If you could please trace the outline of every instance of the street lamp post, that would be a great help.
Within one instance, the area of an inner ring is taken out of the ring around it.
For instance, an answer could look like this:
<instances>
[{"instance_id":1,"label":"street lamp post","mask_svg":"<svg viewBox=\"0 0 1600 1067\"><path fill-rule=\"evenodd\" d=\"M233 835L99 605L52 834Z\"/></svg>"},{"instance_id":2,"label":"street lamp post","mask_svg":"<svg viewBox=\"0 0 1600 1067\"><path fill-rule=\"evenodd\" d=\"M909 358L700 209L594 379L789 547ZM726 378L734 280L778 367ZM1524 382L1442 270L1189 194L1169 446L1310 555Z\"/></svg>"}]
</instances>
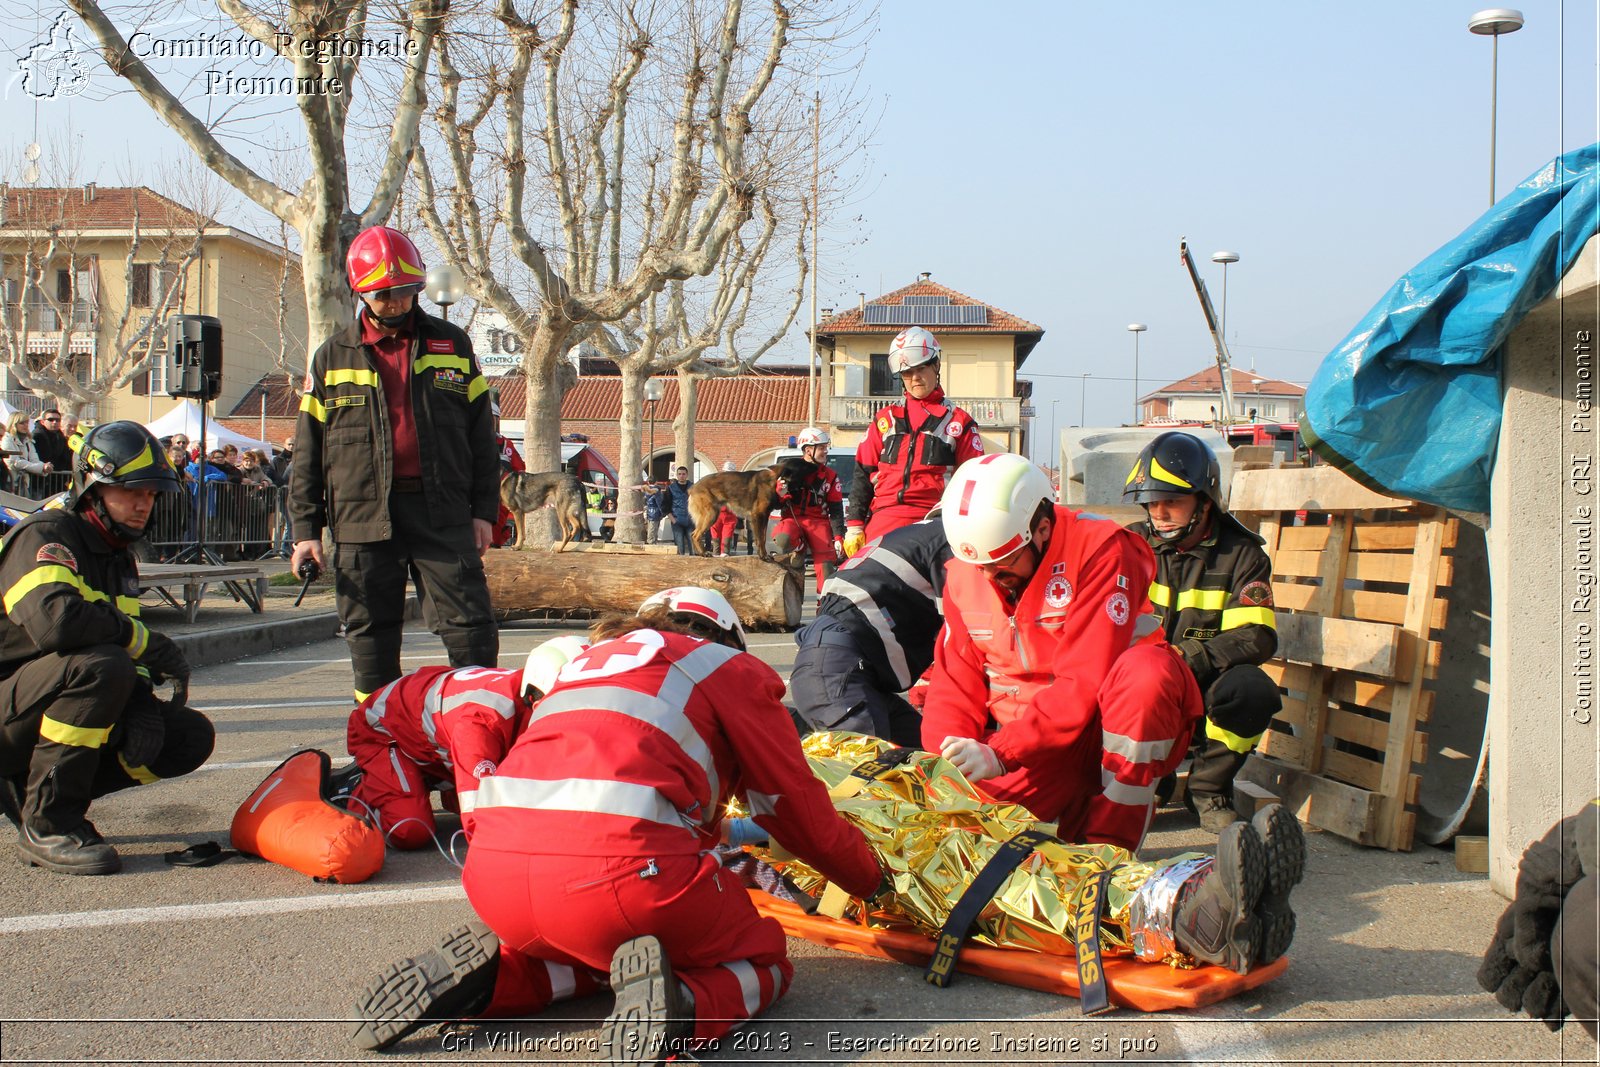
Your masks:
<instances>
[{"instance_id":1,"label":"street lamp post","mask_svg":"<svg viewBox=\"0 0 1600 1067\"><path fill-rule=\"evenodd\" d=\"M1221 264L1223 268L1223 282L1219 329L1226 341L1227 275L1227 269L1230 264L1238 262L1240 258L1238 253L1224 250L1215 252L1211 258L1213 262Z\"/></svg>"},{"instance_id":2,"label":"street lamp post","mask_svg":"<svg viewBox=\"0 0 1600 1067\"><path fill-rule=\"evenodd\" d=\"M1086 425L1086 388L1087 378L1092 375L1088 372L1083 372L1080 377L1080 419L1079 426L1082 427Z\"/></svg>"},{"instance_id":3,"label":"street lamp post","mask_svg":"<svg viewBox=\"0 0 1600 1067\"><path fill-rule=\"evenodd\" d=\"M1474 14L1469 21L1469 31L1478 35L1487 35L1493 38L1491 74L1491 116L1489 160L1490 164L1490 206L1496 202L1496 156L1498 36L1518 31L1524 24L1524 17L1520 11L1513 9L1487 9Z\"/></svg>"},{"instance_id":4,"label":"street lamp post","mask_svg":"<svg viewBox=\"0 0 1600 1067\"><path fill-rule=\"evenodd\" d=\"M654 482L654 444L656 413L656 408L663 395L663 384L658 378L651 378L646 382L644 390L644 397L650 405L650 456L647 462L646 469L649 480Z\"/></svg>"},{"instance_id":5,"label":"street lamp post","mask_svg":"<svg viewBox=\"0 0 1600 1067\"><path fill-rule=\"evenodd\" d=\"M1138 426L1142 422L1139 404L1140 395L1139 380L1139 335L1148 329L1147 325L1142 323L1135 323L1127 325L1127 330L1133 333L1135 340L1134 365L1134 420L1133 425Z\"/></svg>"},{"instance_id":6,"label":"street lamp post","mask_svg":"<svg viewBox=\"0 0 1600 1067\"><path fill-rule=\"evenodd\" d=\"M1056 439L1056 406L1059 402L1059 399L1053 399L1051 403L1050 428L1049 436L1047 440L1047 457L1052 456L1057 450ZM1053 469L1053 463L1048 465Z\"/></svg>"},{"instance_id":7,"label":"street lamp post","mask_svg":"<svg viewBox=\"0 0 1600 1067\"><path fill-rule=\"evenodd\" d=\"M448 322L449 308L463 297L466 291L465 278L459 268L447 263L429 270L425 276L424 289L429 298L441 308L443 318Z\"/></svg>"}]
</instances>

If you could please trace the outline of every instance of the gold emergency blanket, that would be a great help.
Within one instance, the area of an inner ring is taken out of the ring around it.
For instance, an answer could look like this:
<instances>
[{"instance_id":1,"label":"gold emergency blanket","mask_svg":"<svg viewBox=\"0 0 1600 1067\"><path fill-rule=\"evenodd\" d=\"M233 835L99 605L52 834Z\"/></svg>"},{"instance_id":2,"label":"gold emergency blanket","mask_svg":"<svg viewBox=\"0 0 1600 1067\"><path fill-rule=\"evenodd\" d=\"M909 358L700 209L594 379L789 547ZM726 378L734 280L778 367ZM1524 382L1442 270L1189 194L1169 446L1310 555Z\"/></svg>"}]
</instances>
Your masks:
<instances>
[{"instance_id":1,"label":"gold emergency blanket","mask_svg":"<svg viewBox=\"0 0 1600 1067\"><path fill-rule=\"evenodd\" d=\"M878 900L874 908L908 921L924 933L937 934L967 887L1004 841L1029 828L1055 829L1036 820L1023 806L984 800L955 767L936 755L924 752L871 780L851 775L858 766L878 758L893 747L888 741L853 733L835 732L809 735L802 744L812 770L828 787L840 814L860 829L892 878L894 892ZM1060 955L1072 955L1071 912L1078 893L1089 878L1117 866L1107 889L1101 935L1102 950L1108 954L1130 953L1129 907L1132 897L1156 871L1198 856L1192 853L1154 863L1140 862L1118 846L1045 843L1012 872L973 925L973 939L993 946L1022 948ZM804 891L821 895L828 883L818 872L779 849L755 852L777 865Z\"/></svg>"}]
</instances>

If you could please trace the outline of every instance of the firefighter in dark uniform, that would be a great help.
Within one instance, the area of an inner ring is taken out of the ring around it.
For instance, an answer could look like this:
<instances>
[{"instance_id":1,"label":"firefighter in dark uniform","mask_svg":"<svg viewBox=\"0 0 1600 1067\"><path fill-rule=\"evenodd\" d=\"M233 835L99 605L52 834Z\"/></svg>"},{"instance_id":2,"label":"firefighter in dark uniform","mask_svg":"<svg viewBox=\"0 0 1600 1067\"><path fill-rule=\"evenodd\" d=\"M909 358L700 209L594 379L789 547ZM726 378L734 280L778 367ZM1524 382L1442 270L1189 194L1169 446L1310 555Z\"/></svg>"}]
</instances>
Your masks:
<instances>
[{"instance_id":1,"label":"firefighter in dark uniform","mask_svg":"<svg viewBox=\"0 0 1600 1067\"><path fill-rule=\"evenodd\" d=\"M85 816L92 799L115 790L183 775L203 764L213 750L214 730L208 718L184 706L190 669L177 646L165 635L148 630L139 618L139 581L130 546L143 536L158 492L178 492L179 481L162 448L142 425L119 421L92 428L78 443L69 505L32 514L10 533L0 551L0 722L0 800L8 817L18 824L20 854L27 863L65 874L96 875L117 872L121 859ZM158 700L152 686L173 681L173 700Z\"/></svg>"},{"instance_id":2,"label":"firefighter in dark uniform","mask_svg":"<svg viewBox=\"0 0 1600 1067\"><path fill-rule=\"evenodd\" d=\"M416 581L427 624L443 639L452 666L497 666L498 642L481 557L491 543L499 505L500 466L489 389L463 330L416 307L425 271L413 242L393 228L377 226L358 234L346 258L350 285L360 298L357 322L325 342L312 356L297 428L290 506L295 542L290 566L297 572L307 559L325 570L321 539L325 528L332 532L337 605L350 650L357 701L401 676L400 657L408 576Z\"/></svg>"},{"instance_id":3,"label":"firefighter in dark uniform","mask_svg":"<svg viewBox=\"0 0 1600 1067\"><path fill-rule=\"evenodd\" d=\"M1278 686L1259 668L1277 648L1270 564L1259 539L1230 516L1221 504L1219 463L1210 448L1192 434L1174 431L1158 435L1142 450L1125 484L1123 502L1144 505L1148 519L1128 527L1146 537L1157 558L1157 571L1149 596L1169 642L1183 654L1205 697L1205 731L1194 739L1186 802L1207 829L1215 833L1239 818L1232 806L1232 780L1282 704Z\"/></svg>"}]
</instances>

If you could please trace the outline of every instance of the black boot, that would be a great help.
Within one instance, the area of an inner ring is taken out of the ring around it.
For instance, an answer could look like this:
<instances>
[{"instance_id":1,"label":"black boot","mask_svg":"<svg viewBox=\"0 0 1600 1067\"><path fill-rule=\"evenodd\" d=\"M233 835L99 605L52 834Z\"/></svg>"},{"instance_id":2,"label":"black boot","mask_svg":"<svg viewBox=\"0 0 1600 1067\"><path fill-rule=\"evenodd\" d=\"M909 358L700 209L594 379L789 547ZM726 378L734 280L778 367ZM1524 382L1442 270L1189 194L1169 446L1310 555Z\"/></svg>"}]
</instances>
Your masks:
<instances>
[{"instance_id":1,"label":"black boot","mask_svg":"<svg viewBox=\"0 0 1600 1067\"><path fill-rule=\"evenodd\" d=\"M438 945L417 956L391 965L357 997L356 1012L361 1019L353 1035L357 1044L368 1050L384 1050L428 1022L453 1020L480 1013L492 1000L499 960L499 940L482 922L473 922L449 931Z\"/></svg>"},{"instance_id":2,"label":"black boot","mask_svg":"<svg viewBox=\"0 0 1600 1067\"><path fill-rule=\"evenodd\" d=\"M1178 949L1207 962L1225 966L1239 974L1246 973L1259 954L1261 923L1255 912L1267 879L1266 848L1250 823L1238 822L1226 826L1220 834L1216 856L1211 869L1183 884L1175 910L1174 931Z\"/></svg>"},{"instance_id":3,"label":"black boot","mask_svg":"<svg viewBox=\"0 0 1600 1067\"><path fill-rule=\"evenodd\" d=\"M604 1043L611 1063L657 1065L688 1051L694 1030L694 1010L692 1001L674 973L662 945L654 936L643 936L623 943L616 949L611 963L610 985L615 997L614 1009L606 1021Z\"/></svg>"},{"instance_id":4,"label":"black boot","mask_svg":"<svg viewBox=\"0 0 1600 1067\"><path fill-rule=\"evenodd\" d=\"M15 780L0 775L0 813L18 829L22 827L22 811L25 785L22 780Z\"/></svg>"},{"instance_id":5,"label":"black boot","mask_svg":"<svg viewBox=\"0 0 1600 1067\"><path fill-rule=\"evenodd\" d=\"M1266 882L1257 910L1261 929L1260 946L1256 962L1263 964L1271 963L1283 955L1292 941L1296 926L1296 918L1289 904L1290 891L1303 879L1306 856L1304 835L1297 818L1280 804L1271 804L1258 811L1251 824L1264 844L1267 871Z\"/></svg>"},{"instance_id":6,"label":"black boot","mask_svg":"<svg viewBox=\"0 0 1600 1067\"><path fill-rule=\"evenodd\" d=\"M328 802L341 807L348 807L349 798L364 777L364 771L359 763L353 760L350 764L329 774L327 784Z\"/></svg>"},{"instance_id":7,"label":"black boot","mask_svg":"<svg viewBox=\"0 0 1600 1067\"><path fill-rule=\"evenodd\" d=\"M115 873L121 869L120 857L114 848L100 836L91 822L85 820L74 829L60 834L42 832L23 823L19 828L18 847L24 861L30 865L69 875L106 875Z\"/></svg>"}]
</instances>

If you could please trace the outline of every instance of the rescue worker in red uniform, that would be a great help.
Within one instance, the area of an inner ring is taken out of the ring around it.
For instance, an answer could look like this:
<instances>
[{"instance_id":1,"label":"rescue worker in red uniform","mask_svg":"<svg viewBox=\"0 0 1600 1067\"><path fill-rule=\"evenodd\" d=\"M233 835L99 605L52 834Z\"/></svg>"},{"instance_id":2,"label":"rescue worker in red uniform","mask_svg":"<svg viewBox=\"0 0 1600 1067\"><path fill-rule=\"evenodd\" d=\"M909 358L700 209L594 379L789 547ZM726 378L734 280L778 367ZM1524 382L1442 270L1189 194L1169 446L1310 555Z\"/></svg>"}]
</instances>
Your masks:
<instances>
[{"instance_id":1,"label":"rescue worker in red uniform","mask_svg":"<svg viewBox=\"0 0 1600 1067\"><path fill-rule=\"evenodd\" d=\"M647 598L638 616L604 619L592 631L596 644L566 667L497 771L478 785L476 832L464 872L465 892L483 922L460 927L429 952L390 967L358 999L358 1043L384 1049L428 1020L480 1016L528 1016L561 999L597 991L609 983L616 1002L606 1026L610 1062L655 1063L721 1036L776 1002L794 976L781 926L759 915L745 890L715 855L728 800L741 796L756 824L852 895L875 896L888 884L863 836L839 815L805 761L781 698L784 684L772 669L744 650L744 632L727 601L715 591L680 586Z\"/></svg>"},{"instance_id":2,"label":"rescue worker in red uniform","mask_svg":"<svg viewBox=\"0 0 1600 1067\"><path fill-rule=\"evenodd\" d=\"M425 274L420 254L410 240L391 227L374 226L355 237L347 257L348 280L359 301L356 323L325 341L311 357L297 428L290 506L295 541L290 567L297 572L308 561L325 571L322 532L332 532L337 606L351 656L357 703L401 675L400 658L408 580L415 580L427 625L442 638L453 666L497 666L498 639L481 558L491 543L499 506L500 477L488 384L477 367L469 337L459 327L423 312L415 302Z\"/></svg>"},{"instance_id":3,"label":"rescue worker in red uniform","mask_svg":"<svg viewBox=\"0 0 1600 1067\"><path fill-rule=\"evenodd\" d=\"M495 421L495 442L499 456L501 481L512 472L525 472L526 466L518 450L512 441L501 434L499 429L501 413L497 399L492 404L492 414ZM493 547L502 547L515 539L516 533L515 523L511 511L501 502L498 510L493 543Z\"/></svg>"},{"instance_id":4,"label":"rescue worker in red uniform","mask_svg":"<svg viewBox=\"0 0 1600 1067\"><path fill-rule=\"evenodd\" d=\"M913 325L895 336L888 355L889 369L900 377L906 393L901 403L881 409L857 449L843 551L851 556L867 542L897 528L921 520L939 501L951 472L963 463L983 453L983 442L970 413L946 403L939 377L941 346L928 330Z\"/></svg>"},{"instance_id":5,"label":"rescue worker in red uniform","mask_svg":"<svg viewBox=\"0 0 1600 1067\"><path fill-rule=\"evenodd\" d=\"M940 752L997 799L1021 803L1043 821L1058 821L1063 839L1138 849L1148 823L1156 781L1179 764L1203 709L1197 685L1181 656L1163 639L1146 597L1155 571L1153 555L1142 539L1107 520L1092 518L1056 504L1045 472L1018 455L994 454L963 464L946 489L940 516L952 550L943 596L946 632L937 650L921 727L924 749Z\"/></svg>"},{"instance_id":6,"label":"rescue worker in red uniform","mask_svg":"<svg viewBox=\"0 0 1600 1067\"><path fill-rule=\"evenodd\" d=\"M810 550L819 596L826 580L845 557L842 542L844 533L843 496L837 475L827 463L830 434L815 427L807 427L796 437L802 459L786 461L784 471L788 476L778 478L776 493L782 518L774 532L774 543L780 555L802 547Z\"/></svg>"},{"instance_id":7,"label":"rescue worker in red uniform","mask_svg":"<svg viewBox=\"0 0 1600 1067\"><path fill-rule=\"evenodd\" d=\"M553 685L558 670L588 646L578 637L557 637L532 649L522 670L434 667L420 669L377 691L351 713L346 742L359 778L350 789L346 807L374 819L389 845L402 850L418 849L433 841L435 823L429 792L439 790L446 806L458 812L469 841L474 831L474 811L479 779L494 772L525 724L535 702ZM339 775L348 787L351 769Z\"/></svg>"},{"instance_id":8,"label":"rescue worker in red uniform","mask_svg":"<svg viewBox=\"0 0 1600 1067\"><path fill-rule=\"evenodd\" d=\"M1193 741L1185 802L1204 828L1214 833L1240 817L1233 806L1233 780L1282 705L1279 688L1259 666L1271 658L1277 646L1270 563L1259 537L1236 522L1221 505L1219 462L1209 446L1191 434L1175 431L1157 435L1141 452L1126 481L1122 500L1144 506L1148 519L1128 527L1147 539L1157 559L1157 573L1148 594L1167 639L1183 655L1203 693L1206 720ZM1158 798L1170 796L1175 780L1158 785Z\"/></svg>"},{"instance_id":9,"label":"rescue worker in red uniform","mask_svg":"<svg viewBox=\"0 0 1600 1067\"><path fill-rule=\"evenodd\" d=\"M737 518L724 504L719 510L718 516L710 528L709 535L718 557L726 557L732 555L736 544ZM737 470L732 461L725 461L721 468L722 472L733 472Z\"/></svg>"},{"instance_id":10,"label":"rescue worker in red uniform","mask_svg":"<svg viewBox=\"0 0 1600 1067\"><path fill-rule=\"evenodd\" d=\"M143 537L158 493L179 491L179 480L162 447L143 426L122 420L91 428L77 443L68 505L35 512L7 534L0 556L0 808L18 827L18 848L25 863L68 875L104 875L120 870L120 856L85 816L92 800L112 791L185 775L203 764L213 750L214 728L205 715L184 706L190 670L177 644L140 621L138 570L129 547ZM173 680L173 700L158 700L152 686Z\"/></svg>"}]
</instances>

